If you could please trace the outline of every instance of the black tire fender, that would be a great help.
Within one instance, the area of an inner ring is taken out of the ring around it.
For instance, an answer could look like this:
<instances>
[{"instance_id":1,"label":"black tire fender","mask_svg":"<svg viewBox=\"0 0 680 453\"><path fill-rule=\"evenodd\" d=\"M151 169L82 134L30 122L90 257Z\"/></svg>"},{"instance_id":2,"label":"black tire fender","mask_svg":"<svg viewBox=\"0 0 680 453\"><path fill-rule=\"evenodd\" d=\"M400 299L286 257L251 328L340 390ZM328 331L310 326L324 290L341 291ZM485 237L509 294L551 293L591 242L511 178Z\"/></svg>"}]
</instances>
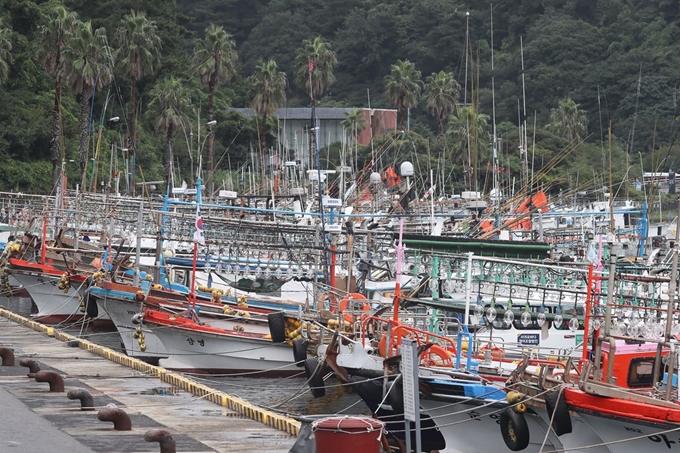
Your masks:
<instances>
[{"instance_id":1,"label":"black tire fender","mask_svg":"<svg viewBox=\"0 0 680 453\"><path fill-rule=\"evenodd\" d=\"M268 314L268 323L272 342L277 343L281 343L286 340L285 325L285 317L283 312L276 312Z\"/></svg>"},{"instance_id":2,"label":"black tire fender","mask_svg":"<svg viewBox=\"0 0 680 453\"><path fill-rule=\"evenodd\" d=\"M503 439L507 447L512 451L521 451L527 448L530 438L528 425L524 415L516 412L510 408L506 408L500 415L500 428Z\"/></svg>"},{"instance_id":3,"label":"black tire fender","mask_svg":"<svg viewBox=\"0 0 680 453\"><path fill-rule=\"evenodd\" d=\"M307 357L307 340L299 338L293 341L293 353L294 359L296 366L300 367L304 367L304 362Z\"/></svg>"},{"instance_id":4,"label":"black tire fender","mask_svg":"<svg viewBox=\"0 0 680 453\"><path fill-rule=\"evenodd\" d=\"M321 368L319 365L318 359L314 357L309 357L303 363L305 372L312 395L316 398L325 396L325 388Z\"/></svg>"},{"instance_id":5,"label":"black tire fender","mask_svg":"<svg viewBox=\"0 0 680 453\"><path fill-rule=\"evenodd\" d=\"M558 436L572 432L572 423L569 412L569 408L563 393L555 391L546 393L544 398L548 415L552 420L552 428Z\"/></svg>"},{"instance_id":6,"label":"black tire fender","mask_svg":"<svg viewBox=\"0 0 680 453\"><path fill-rule=\"evenodd\" d=\"M86 301L86 312L88 316L92 319L93 319L97 318L99 313L98 309L98 305L95 297L88 292L87 294Z\"/></svg>"}]
</instances>

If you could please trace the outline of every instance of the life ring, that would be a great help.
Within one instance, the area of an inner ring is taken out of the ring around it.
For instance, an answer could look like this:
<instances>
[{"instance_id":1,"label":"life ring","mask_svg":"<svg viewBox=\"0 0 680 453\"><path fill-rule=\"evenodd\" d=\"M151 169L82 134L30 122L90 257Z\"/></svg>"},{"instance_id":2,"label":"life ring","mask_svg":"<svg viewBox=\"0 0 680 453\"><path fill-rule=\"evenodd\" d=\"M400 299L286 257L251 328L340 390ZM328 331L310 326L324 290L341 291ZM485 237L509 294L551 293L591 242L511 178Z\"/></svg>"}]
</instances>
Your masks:
<instances>
[{"instance_id":1,"label":"life ring","mask_svg":"<svg viewBox=\"0 0 680 453\"><path fill-rule=\"evenodd\" d=\"M490 351L492 359L495 360L502 361L505 357L503 349L494 345L488 346L490 345L485 345L479 349L479 354L480 358L486 358L486 351Z\"/></svg>"},{"instance_id":2,"label":"life ring","mask_svg":"<svg viewBox=\"0 0 680 453\"><path fill-rule=\"evenodd\" d=\"M411 338L415 340L420 344L417 336L414 332L403 326L397 325L392 330L392 355L397 354L400 346L402 342L402 337ZM387 357L387 334L381 336L378 347L379 352L382 357Z\"/></svg>"},{"instance_id":3,"label":"life ring","mask_svg":"<svg viewBox=\"0 0 680 453\"><path fill-rule=\"evenodd\" d=\"M427 367L453 367L452 353L446 349L436 344L431 346L420 355L420 365ZM434 356L438 357L438 360L433 359Z\"/></svg>"},{"instance_id":4,"label":"life ring","mask_svg":"<svg viewBox=\"0 0 680 453\"><path fill-rule=\"evenodd\" d=\"M340 302L339 307L339 311L346 312L348 309L353 312L360 311L364 312L368 312L371 310L371 306L367 301L366 297L361 294L357 293L351 293L343 298ZM351 322L355 322L355 317L351 314L345 312L343 316L346 321Z\"/></svg>"},{"instance_id":5,"label":"life ring","mask_svg":"<svg viewBox=\"0 0 680 453\"><path fill-rule=\"evenodd\" d=\"M548 414L552 421L552 427L558 437L572 432L572 424L569 412L569 408L563 393L555 391L546 393L544 398Z\"/></svg>"},{"instance_id":6,"label":"life ring","mask_svg":"<svg viewBox=\"0 0 680 453\"><path fill-rule=\"evenodd\" d=\"M529 443L530 435L528 425L524 415L509 408L507 408L500 414L500 428L503 439L507 447L512 451L520 451L526 449Z\"/></svg>"}]
</instances>

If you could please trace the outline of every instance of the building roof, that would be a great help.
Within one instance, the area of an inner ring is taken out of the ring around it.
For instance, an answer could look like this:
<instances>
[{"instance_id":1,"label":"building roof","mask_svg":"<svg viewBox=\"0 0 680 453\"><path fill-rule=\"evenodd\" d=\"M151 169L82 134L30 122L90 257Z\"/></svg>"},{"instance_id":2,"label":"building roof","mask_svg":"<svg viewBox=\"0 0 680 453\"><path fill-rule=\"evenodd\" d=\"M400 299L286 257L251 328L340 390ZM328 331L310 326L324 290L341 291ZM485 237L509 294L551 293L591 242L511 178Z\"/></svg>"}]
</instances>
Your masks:
<instances>
[{"instance_id":1,"label":"building roof","mask_svg":"<svg viewBox=\"0 0 680 453\"><path fill-rule=\"evenodd\" d=\"M284 108L279 108L275 110L274 115L280 119L297 120L309 120L311 117L311 108L295 107L288 107ZM342 120L346 119L347 113L351 112L354 108L340 108L318 107L316 110L316 115L319 120ZM229 110L237 111L248 117L255 115L253 109L249 108L234 108Z\"/></svg>"}]
</instances>

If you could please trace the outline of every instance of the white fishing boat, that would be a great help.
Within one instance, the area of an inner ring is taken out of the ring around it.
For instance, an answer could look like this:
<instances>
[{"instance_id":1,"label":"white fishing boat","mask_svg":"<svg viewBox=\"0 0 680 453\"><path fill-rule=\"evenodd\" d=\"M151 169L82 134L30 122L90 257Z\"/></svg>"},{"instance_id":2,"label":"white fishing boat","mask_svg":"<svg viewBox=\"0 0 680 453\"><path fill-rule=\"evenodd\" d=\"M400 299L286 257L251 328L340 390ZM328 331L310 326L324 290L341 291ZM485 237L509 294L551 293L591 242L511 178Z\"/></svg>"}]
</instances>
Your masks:
<instances>
[{"instance_id":1,"label":"white fishing boat","mask_svg":"<svg viewBox=\"0 0 680 453\"><path fill-rule=\"evenodd\" d=\"M226 330L190 319L156 311L146 310L142 320L157 336L165 347L169 354L168 358L160 360L160 365L166 368L185 372L231 374L245 374L251 376L285 376L297 374L301 371L295 364L292 347L285 343L273 343L268 334L244 331Z\"/></svg>"}]
</instances>

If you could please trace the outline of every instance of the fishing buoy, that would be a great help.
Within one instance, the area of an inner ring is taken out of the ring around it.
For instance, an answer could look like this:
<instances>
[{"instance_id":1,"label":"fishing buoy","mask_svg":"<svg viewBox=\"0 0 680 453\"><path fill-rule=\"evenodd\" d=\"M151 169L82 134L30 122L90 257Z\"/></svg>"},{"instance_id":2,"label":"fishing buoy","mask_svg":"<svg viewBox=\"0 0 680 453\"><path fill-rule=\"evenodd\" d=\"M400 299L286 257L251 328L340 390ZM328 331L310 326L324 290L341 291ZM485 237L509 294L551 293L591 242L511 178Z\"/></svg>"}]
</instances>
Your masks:
<instances>
[{"instance_id":1,"label":"fishing buoy","mask_svg":"<svg viewBox=\"0 0 680 453\"><path fill-rule=\"evenodd\" d=\"M503 439L507 447L512 451L520 451L526 449L529 443L530 437L528 425L524 415L509 408L507 408L500 414L500 428Z\"/></svg>"},{"instance_id":2,"label":"fishing buoy","mask_svg":"<svg viewBox=\"0 0 680 453\"><path fill-rule=\"evenodd\" d=\"M564 394L556 391L546 393L545 398L544 398L549 417L552 421L552 428L558 436L572 432L572 424L567 403L565 399Z\"/></svg>"}]
</instances>

